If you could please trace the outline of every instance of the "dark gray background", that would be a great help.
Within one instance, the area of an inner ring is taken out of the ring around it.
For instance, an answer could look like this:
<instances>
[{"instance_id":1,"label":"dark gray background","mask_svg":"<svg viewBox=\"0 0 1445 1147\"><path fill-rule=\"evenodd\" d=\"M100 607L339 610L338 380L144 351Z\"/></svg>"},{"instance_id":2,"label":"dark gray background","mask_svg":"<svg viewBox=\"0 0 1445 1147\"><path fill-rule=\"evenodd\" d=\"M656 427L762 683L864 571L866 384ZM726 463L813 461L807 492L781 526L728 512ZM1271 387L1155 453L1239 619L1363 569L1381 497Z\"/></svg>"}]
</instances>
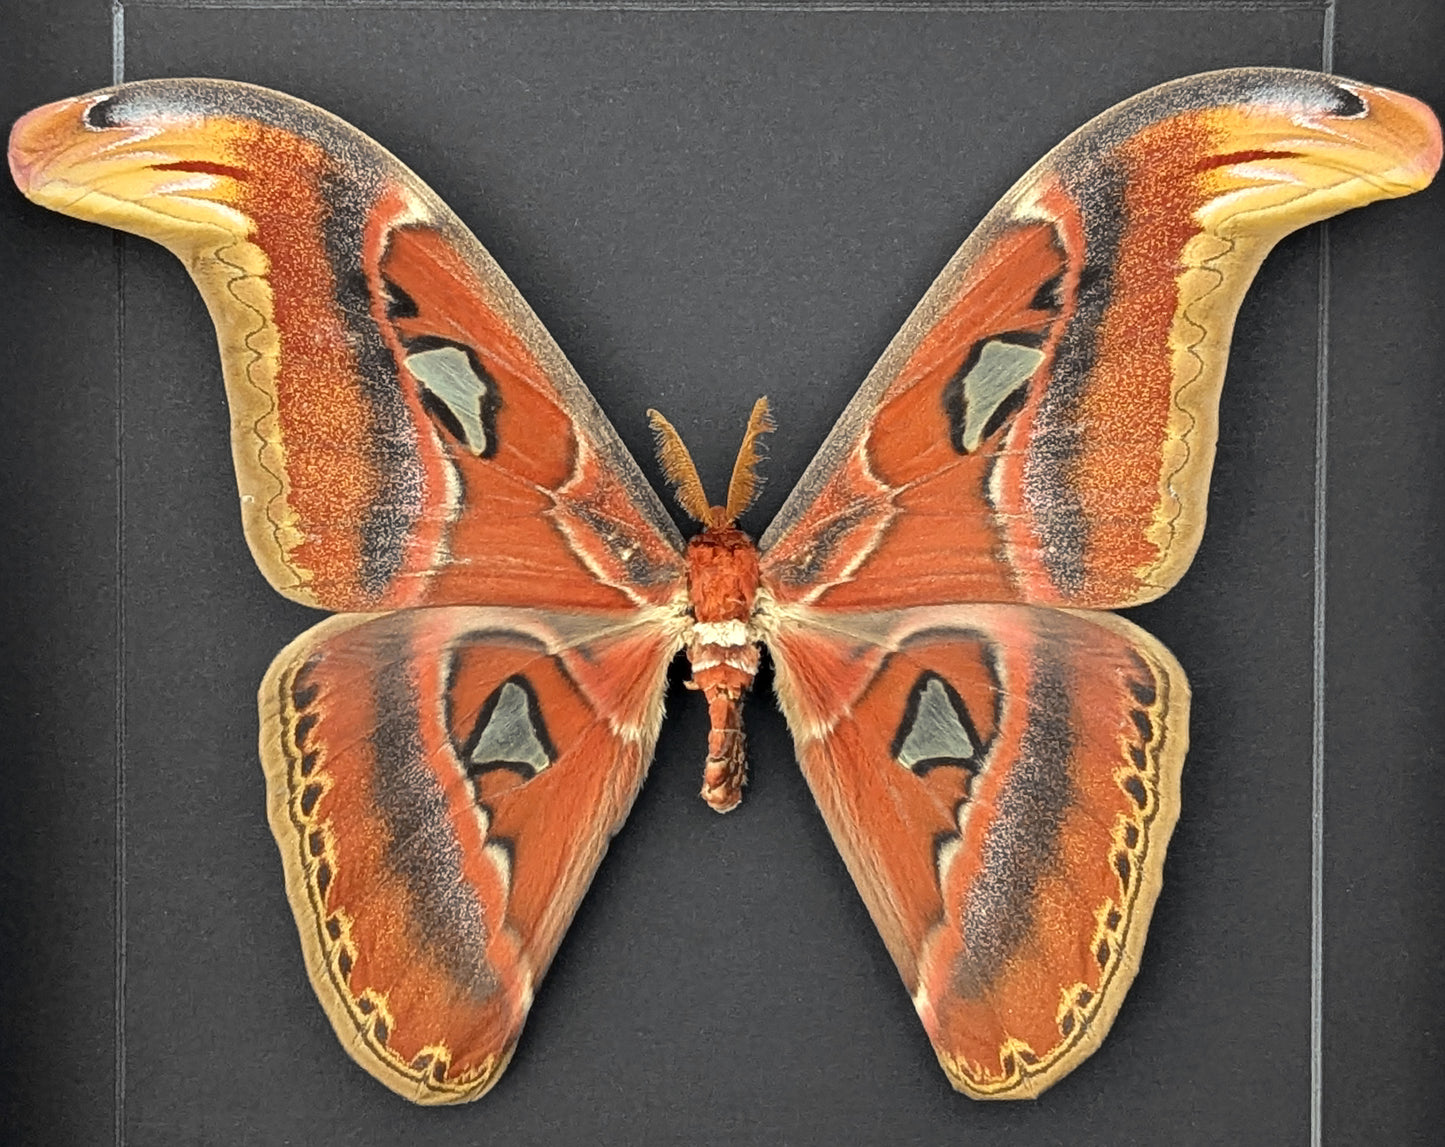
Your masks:
<instances>
[{"instance_id":1,"label":"dark gray background","mask_svg":"<svg viewBox=\"0 0 1445 1147\"><path fill-rule=\"evenodd\" d=\"M977 1104L951 1092L803 783L765 681L748 714L755 777L742 810L723 820L697 801L706 719L697 698L675 687L652 777L564 942L507 1076L480 1104L427 1112L393 1097L344 1056L308 986L263 808L254 689L272 654L318 615L282 601L253 569L239 530L218 361L205 311L178 262L159 248L35 209L0 189L0 265L9 271L0 426L6 544L0 549L4 781L0 803L0 1140L24 1144L461 1143L1307 1143L1309 1130L1313 518L1323 236L1314 228L1283 243L1243 307L1226 389L1208 532L1196 564L1176 591L1132 615L1175 650L1197 697L1183 809L1140 976L1102 1050L1037 1103ZM682 430L710 487L723 484L751 402L767 392L778 416L764 497L745 525L761 530L894 330L975 220L1047 148L1094 113L1156 81L1239 63L1319 66L1328 22L1325 4L967 4L844 10L351 5L188 7L125 4L126 77L213 74L280 87L349 118L423 175L476 231L541 315L654 480L644 409L658 405ZM1326 1143L1440 1141L1445 849L1441 708L1442 318L1442 195L1438 189L1340 218L1329 229L1324 1129ZM112 13L105 2L4 3L0 118L110 82ZM1333 46L1336 70L1445 105L1445 10L1433 0L1339 0Z\"/></svg>"}]
</instances>

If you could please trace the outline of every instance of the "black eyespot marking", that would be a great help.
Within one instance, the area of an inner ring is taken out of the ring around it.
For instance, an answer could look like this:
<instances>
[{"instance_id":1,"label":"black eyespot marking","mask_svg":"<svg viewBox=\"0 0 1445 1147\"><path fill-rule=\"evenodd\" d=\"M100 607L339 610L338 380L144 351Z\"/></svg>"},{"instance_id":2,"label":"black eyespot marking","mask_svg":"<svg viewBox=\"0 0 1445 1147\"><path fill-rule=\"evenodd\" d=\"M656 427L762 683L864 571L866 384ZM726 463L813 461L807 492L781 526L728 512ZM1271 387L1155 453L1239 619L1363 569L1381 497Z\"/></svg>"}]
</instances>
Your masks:
<instances>
[{"instance_id":1,"label":"black eyespot marking","mask_svg":"<svg viewBox=\"0 0 1445 1147\"><path fill-rule=\"evenodd\" d=\"M1124 833L1124 840L1127 848L1132 849L1136 848L1139 840L1139 831L1136 825L1131 823L1126 825Z\"/></svg>"},{"instance_id":2,"label":"black eyespot marking","mask_svg":"<svg viewBox=\"0 0 1445 1147\"><path fill-rule=\"evenodd\" d=\"M1115 855L1115 867L1122 883L1127 887L1130 878L1131 870L1131 865L1130 860L1127 854L1122 852Z\"/></svg>"},{"instance_id":3,"label":"black eyespot marking","mask_svg":"<svg viewBox=\"0 0 1445 1147\"><path fill-rule=\"evenodd\" d=\"M1107 966L1110 955L1110 948L1107 941L1101 941L1096 951L1095 956L1097 962L1101 969Z\"/></svg>"},{"instance_id":4,"label":"black eyespot marking","mask_svg":"<svg viewBox=\"0 0 1445 1147\"><path fill-rule=\"evenodd\" d=\"M927 671L920 674L911 691L891 746L891 754L899 764L918 775L940 765L962 766L976 772L982 756L983 747L966 707L956 690L937 673Z\"/></svg>"},{"instance_id":5,"label":"black eyespot marking","mask_svg":"<svg viewBox=\"0 0 1445 1147\"><path fill-rule=\"evenodd\" d=\"M1121 922L1121 916L1118 910L1114 909L1109 912L1106 918L1106 928L1110 931L1116 930Z\"/></svg>"},{"instance_id":6,"label":"black eyespot marking","mask_svg":"<svg viewBox=\"0 0 1445 1147\"><path fill-rule=\"evenodd\" d=\"M89 127L97 129L105 129L118 126L118 122L113 117L117 107L117 97L111 96L96 103L89 108L84 115L84 121Z\"/></svg>"},{"instance_id":7,"label":"black eyespot marking","mask_svg":"<svg viewBox=\"0 0 1445 1147\"><path fill-rule=\"evenodd\" d=\"M515 675L502 683L487 699L468 738L457 751L473 776L492 769L503 768L513 770L527 781L552 764L557 754L548 732L535 691L524 676Z\"/></svg>"},{"instance_id":8,"label":"black eyespot marking","mask_svg":"<svg viewBox=\"0 0 1445 1147\"><path fill-rule=\"evenodd\" d=\"M1138 705L1148 707L1154 705L1157 699L1157 691L1152 681L1138 680L1129 680L1128 688Z\"/></svg>"},{"instance_id":9,"label":"black eyespot marking","mask_svg":"<svg viewBox=\"0 0 1445 1147\"><path fill-rule=\"evenodd\" d=\"M310 852L313 857L319 857L323 855L324 851L324 838L322 833L318 831L314 831L309 835L308 844Z\"/></svg>"},{"instance_id":10,"label":"black eyespot marking","mask_svg":"<svg viewBox=\"0 0 1445 1147\"><path fill-rule=\"evenodd\" d=\"M318 865L316 875L316 883L319 892L324 896L329 886L332 876L331 870L328 863L323 860Z\"/></svg>"},{"instance_id":11,"label":"black eyespot marking","mask_svg":"<svg viewBox=\"0 0 1445 1147\"><path fill-rule=\"evenodd\" d=\"M1147 802L1147 793L1143 782L1137 777L1130 777L1125 779L1122 786L1126 793L1133 799L1140 809L1146 808Z\"/></svg>"},{"instance_id":12,"label":"black eyespot marking","mask_svg":"<svg viewBox=\"0 0 1445 1147\"><path fill-rule=\"evenodd\" d=\"M1079 1008L1087 1008L1093 999L1093 993L1087 989L1081 989L1076 997L1076 1003Z\"/></svg>"},{"instance_id":13,"label":"black eyespot marking","mask_svg":"<svg viewBox=\"0 0 1445 1147\"><path fill-rule=\"evenodd\" d=\"M353 966L353 960L350 952L343 948L339 951L337 959L337 967L343 979L349 979Z\"/></svg>"},{"instance_id":14,"label":"black eyespot marking","mask_svg":"<svg viewBox=\"0 0 1445 1147\"><path fill-rule=\"evenodd\" d=\"M342 927L339 918L333 916L327 919L325 926L329 938L334 941L339 939L342 933Z\"/></svg>"},{"instance_id":15,"label":"black eyespot marking","mask_svg":"<svg viewBox=\"0 0 1445 1147\"><path fill-rule=\"evenodd\" d=\"M1361 97L1353 91L1336 86L1332 86L1332 94L1335 100L1335 105L1331 110L1332 114L1340 118L1360 118L1367 114L1368 110L1367 106Z\"/></svg>"},{"instance_id":16,"label":"black eyespot marking","mask_svg":"<svg viewBox=\"0 0 1445 1147\"><path fill-rule=\"evenodd\" d=\"M319 657L313 657L303 664L292 679L292 699L295 707L298 711L308 709L319 694L319 684L313 681L312 677L319 663Z\"/></svg>"},{"instance_id":17,"label":"black eyespot marking","mask_svg":"<svg viewBox=\"0 0 1445 1147\"><path fill-rule=\"evenodd\" d=\"M387 319L393 322L400 319L418 317L419 309L414 299L402 288L389 278L382 277L382 281L385 301L385 312Z\"/></svg>"},{"instance_id":18,"label":"black eyespot marking","mask_svg":"<svg viewBox=\"0 0 1445 1147\"><path fill-rule=\"evenodd\" d=\"M322 788L318 783L304 787L301 797L300 804L303 815L310 816L322 792Z\"/></svg>"},{"instance_id":19,"label":"black eyespot marking","mask_svg":"<svg viewBox=\"0 0 1445 1147\"><path fill-rule=\"evenodd\" d=\"M303 746L318 721L317 715L309 713L304 715L296 722L293 732L293 739L298 748Z\"/></svg>"},{"instance_id":20,"label":"black eyespot marking","mask_svg":"<svg viewBox=\"0 0 1445 1147\"><path fill-rule=\"evenodd\" d=\"M1068 1012L1064 1016L1060 1023L1060 1031L1062 1035L1066 1037L1072 1034L1075 1024L1073 1012Z\"/></svg>"},{"instance_id":21,"label":"black eyespot marking","mask_svg":"<svg viewBox=\"0 0 1445 1147\"><path fill-rule=\"evenodd\" d=\"M370 998L364 996L357 1000L357 1006L359 1011L365 1015L369 1015L374 1009L374 1004Z\"/></svg>"},{"instance_id":22,"label":"black eyespot marking","mask_svg":"<svg viewBox=\"0 0 1445 1147\"><path fill-rule=\"evenodd\" d=\"M1138 746L1130 746L1129 753L1134 767L1141 772L1146 770L1147 764L1147 758L1143 749Z\"/></svg>"},{"instance_id":23,"label":"black eyespot marking","mask_svg":"<svg viewBox=\"0 0 1445 1147\"><path fill-rule=\"evenodd\" d=\"M446 1061L442 1060L438 1060L434 1065L432 1069L432 1076L438 1082L444 1082L448 1065Z\"/></svg>"},{"instance_id":24,"label":"black eyespot marking","mask_svg":"<svg viewBox=\"0 0 1445 1147\"><path fill-rule=\"evenodd\" d=\"M1064 275L1060 272L1042 284L1029 303L1029 310L1056 312L1062 309L1064 299L1062 287Z\"/></svg>"},{"instance_id":25,"label":"black eyespot marking","mask_svg":"<svg viewBox=\"0 0 1445 1147\"><path fill-rule=\"evenodd\" d=\"M1148 714L1142 710L1135 710L1130 714L1143 742L1147 743L1153 740L1154 732L1152 723Z\"/></svg>"},{"instance_id":26,"label":"black eyespot marking","mask_svg":"<svg viewBox=\"0 0 1445 1147\"><path fill-rule=\"evenodd\" d=\"M373 1033L378 1043L385 1044L389 1037L389 1028L383 1018L379 1018L374 1022L373 1029Z\"/></svg>"}]
</instances>

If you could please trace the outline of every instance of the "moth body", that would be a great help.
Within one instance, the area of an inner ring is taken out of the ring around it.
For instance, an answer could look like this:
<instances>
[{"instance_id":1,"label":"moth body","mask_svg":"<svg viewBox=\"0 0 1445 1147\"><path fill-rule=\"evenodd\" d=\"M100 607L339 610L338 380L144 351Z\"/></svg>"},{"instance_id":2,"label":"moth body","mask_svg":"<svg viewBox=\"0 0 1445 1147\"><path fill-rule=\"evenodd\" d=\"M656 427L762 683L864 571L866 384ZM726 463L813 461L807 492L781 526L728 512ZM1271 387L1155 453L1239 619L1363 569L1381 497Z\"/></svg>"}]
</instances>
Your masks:
<instances>
[{"instance_id":1,"label":"moth body","mask_svg":"<svg viewBox=\"0 0 1445 1147\"><path fill-rule=\"evenodd\" d=\"M761 577L759 548L753 539L734 524L751 502L758 487L759 436L774 429L765 397L754 404L733 470L726 505L710 505L690 454L674 427L656 411L649 412L657 443L659 460L684 510L705 528L688 543L685 560L690 624L684 640L693 675L687 685L704 693L710 714L709 749L700 796L716 811L724 813L737 807L746 778L746 749L741 720L742 704L759 668L761 635L755 620Z\"/></svg>"},{"instance_id":2,"label":"moth body","mask_svg":"<svg viewBox=\"0 0 1445 1147\"><path fill-rule=\"evenodd\" d=\"M741 722L742 706L760 665L760 637L752 621L759 584L758 548L750 536L734 527L708 528L690 540L687 552L687 577L692 620L686 648L692 671L689 687L702 691L708 705L710 724L708 753L701 796L716 812L729 812L738 805L746 778L745 738Z\"/></svg>"}]
</instances>

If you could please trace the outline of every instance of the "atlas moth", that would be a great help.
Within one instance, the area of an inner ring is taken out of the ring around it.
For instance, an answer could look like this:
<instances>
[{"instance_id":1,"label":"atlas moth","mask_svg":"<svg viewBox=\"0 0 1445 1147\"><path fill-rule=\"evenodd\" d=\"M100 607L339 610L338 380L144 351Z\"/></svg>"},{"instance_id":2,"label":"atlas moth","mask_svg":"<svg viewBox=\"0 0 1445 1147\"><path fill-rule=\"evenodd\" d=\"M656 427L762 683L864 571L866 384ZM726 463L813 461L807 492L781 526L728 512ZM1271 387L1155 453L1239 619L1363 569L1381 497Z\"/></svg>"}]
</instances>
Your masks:
<instances>
[{"instance_id":1,"label":"atlas moth","mask_svg":"<svg viewBox=\"0 0 1445 1147\"><path fill-rule=\"evenodd\" d=\"M645 776L660 723L667 666L683 650L711 718L703 796L719 812L736 807L746 778L741 709L766 644L802 770L954 1087L978 1098L1034 1097L1077 1065L1102 1041L1136 972L1178 806L1190 691L1178 663L1156 639L1109 611L1155 599L1182 576L1201 538L1227 348L1239 301L1268 249L1287 232L1354 206L1426 187L1441 160L1440 127L1425 105L1397 93L1315 73L1253 67L1188 77L1150 90L1097 116L1031 169L964 242L873 369L773 522L756 543L735 524L752 497L759 436L773 428L765 399L754 407L724 504L711 504L679 434L654 411L661 463L699 532L686 542L555 343L484 249L428 187L375 142L328 113L275 91L217 80L147 80L49 104L14 125L8 157L16 184L36 203L158 240L183 258L219 332L245 534L262 573L288 598L335 612L280 652L260 686L261 754L275 833L310 979L346 1051L383 1084L420 1104L474 1100L500 1078L558 942Z\"/></svg>"}]
</instances>

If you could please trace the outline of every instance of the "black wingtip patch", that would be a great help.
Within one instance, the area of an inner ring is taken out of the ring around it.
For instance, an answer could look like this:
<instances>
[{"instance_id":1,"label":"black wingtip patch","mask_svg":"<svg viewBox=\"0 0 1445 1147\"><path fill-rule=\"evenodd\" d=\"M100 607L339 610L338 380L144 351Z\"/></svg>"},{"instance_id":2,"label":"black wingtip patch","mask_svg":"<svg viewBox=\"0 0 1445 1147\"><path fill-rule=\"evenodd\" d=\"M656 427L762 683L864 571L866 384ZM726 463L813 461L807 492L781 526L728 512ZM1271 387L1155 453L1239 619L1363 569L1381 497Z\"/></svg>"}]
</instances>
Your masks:
<instances>
[{"instance_id":1,"label":"black wingtip patch","mask_svg":"<svg viewBox=\"0 0 1445 1147\"><path fill-rule=\"evenodd\" d=\"M114 114L117 109L117 96L111 96L94 103L84 114L84 121L89 127L101 130L118 126Z\"/></svg>"},{"instance_id":2,"label":"black wingtip patch","mask_svg":"<svg viewBox=\"0 0 1445 1147\"><path fill-rule=\"evenodd\" d=\"M1333 89L1335 104L1331 110L1333 115L1340 118L1360 118L1367 114L1368 108L1364 100L1357 93L1334 84Z\"/></svg>"}]
</instances>

